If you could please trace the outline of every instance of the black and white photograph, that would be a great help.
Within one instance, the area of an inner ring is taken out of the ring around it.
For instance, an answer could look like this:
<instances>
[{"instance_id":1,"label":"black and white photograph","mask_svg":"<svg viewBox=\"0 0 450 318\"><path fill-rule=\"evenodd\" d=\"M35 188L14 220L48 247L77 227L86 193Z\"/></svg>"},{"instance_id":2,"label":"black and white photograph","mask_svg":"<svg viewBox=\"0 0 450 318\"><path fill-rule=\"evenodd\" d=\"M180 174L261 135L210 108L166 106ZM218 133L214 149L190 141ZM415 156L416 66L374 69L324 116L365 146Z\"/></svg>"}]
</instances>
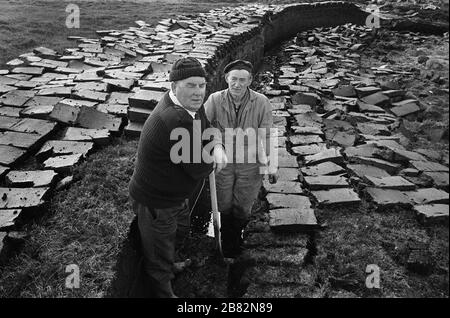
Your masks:
<instances>
[{"instance_id":1,"label":"black and white photograph","mask_svg":"<svg viewBox=\"0 0 450 318\"><path fill-rule=\"evenodd\" d=\"M311 299L449 298L449 0L352 0L348 1L280 0L0 0L0 299L87 299L153 299L147 304L159 304L164 312L203 315L238 313L277 314Z\"/></svg>"}]
</instances>

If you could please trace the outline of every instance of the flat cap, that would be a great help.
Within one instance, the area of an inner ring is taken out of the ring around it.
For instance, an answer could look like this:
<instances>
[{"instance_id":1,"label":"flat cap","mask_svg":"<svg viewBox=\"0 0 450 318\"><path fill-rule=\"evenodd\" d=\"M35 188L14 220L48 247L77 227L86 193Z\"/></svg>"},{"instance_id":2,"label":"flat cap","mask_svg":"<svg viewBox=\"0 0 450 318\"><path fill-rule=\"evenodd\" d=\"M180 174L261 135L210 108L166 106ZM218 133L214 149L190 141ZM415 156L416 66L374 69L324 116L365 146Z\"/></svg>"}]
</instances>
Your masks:
<instances>
[{"instance_id":1,"label":"flat cap","mask_svg":"<svg viewBox=\"0 0 450 318\"><path fill-rule=\"evenodd\" d=\"M224 71L225 74L231 71L232 70L248 70L251 75L253 71L253 66L251 62L244 60L236 60L232 62L225 66Z\"/></svg>"}]
</instances>

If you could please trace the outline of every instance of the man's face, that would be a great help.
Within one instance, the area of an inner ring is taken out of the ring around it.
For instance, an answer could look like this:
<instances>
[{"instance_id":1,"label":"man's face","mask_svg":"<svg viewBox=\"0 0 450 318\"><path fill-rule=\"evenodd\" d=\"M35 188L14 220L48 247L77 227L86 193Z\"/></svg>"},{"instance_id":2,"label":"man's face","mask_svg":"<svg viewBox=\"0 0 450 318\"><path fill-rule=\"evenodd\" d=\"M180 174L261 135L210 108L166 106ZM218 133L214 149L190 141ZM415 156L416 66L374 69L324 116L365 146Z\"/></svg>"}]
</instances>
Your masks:
<instances>
[{"instance_id":1,"label":"man's face","mask_svg":"<svg viewBox=\"0 0 450 318\"><path fill-rule=\"evenodd\" d=\"M231 94L234 98L242 98L250 85L252 81L252 77L250 73L246 70L231 70L226 76L226 81L228 85L229 90Z\"/></svg>"},{"instance_id":2,"label":"man's face","mask_svg":"<svg viewBox=\"0 0 450 318\"><path fill-rule=\"evenodd\" d=\"M186 109L194 112L198 110L202 106L204 99L206 91L206 79L203 77L191 77L172 83L172 89L175 95L179 101Z\"/></svg>"}]
</instances>

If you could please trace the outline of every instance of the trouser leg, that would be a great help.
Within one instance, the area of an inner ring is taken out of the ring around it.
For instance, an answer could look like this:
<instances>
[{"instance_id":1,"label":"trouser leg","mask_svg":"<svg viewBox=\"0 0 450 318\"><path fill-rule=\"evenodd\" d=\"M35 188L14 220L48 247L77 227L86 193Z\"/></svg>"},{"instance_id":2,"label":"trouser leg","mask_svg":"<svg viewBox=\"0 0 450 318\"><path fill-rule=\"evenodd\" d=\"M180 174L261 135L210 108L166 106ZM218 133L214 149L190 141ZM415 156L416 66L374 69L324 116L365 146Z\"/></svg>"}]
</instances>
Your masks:
<instances>
[{"instance_id":1,"label":"trouser leg","mask_svg":"<svg viewBox=\"0 0 450 318\"><path fill-rule=\"evenodd\" d=\"M181 211L177 217L176 222L177 222L176 239L176 251L177 251L181 250L184 246L189 236L190 230L190 217L189 202L186 198L186 205L188 208Z\"/></svg>"},{"instance_id":2,"label":"trouser leg","mask_svg":"<svg viewBox=\"0 0 450 318\"><path fill-rule=\"evenodd\" d=\"M218 208L221 213L227 213L232 209L233 197L233 190L235 182L235 171L234 164L228 164L225 168L220 171L220 173L216 174L216 189Z\"/></svg>"},{"instance_id":3,"label":"trouser leg","mask_svg":"<svg viewBox=\"0 0 450 318\"><path fill-rule=\"evenodd\" d=\"M259 164L236 164L236 180L233 191L233 216L238 219L243 220L248 220L250 217L253 205L257 197L262 184L263 175L259 173Z\"/></svg>"},{"instance_id":4,"label":"trouser leg","mask_svg":"<svg viewBox=\"0 0 450 318\"><path fill-rule=\"evenodd\" d=\"M235 243L233 239L233 226L232 205L233 189L235 181L234 169L233 164L229 164L216 175L216 185L218 208L220 212L221 222L221 235L223 252L225 257L231 257L234 253Z\"/></svg>"},{"instance_id":5,"label":"trouser leg","mask_svg":"<svg viewBox=\"0 0 450 318\"><path fill-rule=\"evenodd\" d=\"M174 277L172 269L173 267L178 218L186 213L189 214L189 210L185 203L177 207L161 209L151 209L134 201L133 206L138 216L138 225L141 238L144 257L144 268L155 293L154 297L168 298L175 297L171 285L171 281Z\"/></svg>"},{"instance_id":6,"label":"trouser leg","mask_svg":"<svg viewBox=\"0 0 450 318\"><path fill-rule=\"evenodd\" d=\"M236 168L236 181L233 192L233 208L232 212L234 221L234 230L239 239L239 245L242 245L242 237L243 231L248 223L249 222L253 205L257 197L262 184L263 175L259 173L259 164L238 164Z\"/></svg>"},{"instance_id":7,"label":"trouser leg","mask_svg":"<svg viewBox=\"0 0 450 318\"><path fill-rule=\"evenodd\" d=\"M242 241L242 233L249 220L253 204L258 194L262 184L262 176L259 172L259 164L230 164L216 176L217 183L218 201L219 209L224 216L222 225L222 229L224 253L231 257L235 257L239 255L241 251Z\"/></svg>"}]
</instances>

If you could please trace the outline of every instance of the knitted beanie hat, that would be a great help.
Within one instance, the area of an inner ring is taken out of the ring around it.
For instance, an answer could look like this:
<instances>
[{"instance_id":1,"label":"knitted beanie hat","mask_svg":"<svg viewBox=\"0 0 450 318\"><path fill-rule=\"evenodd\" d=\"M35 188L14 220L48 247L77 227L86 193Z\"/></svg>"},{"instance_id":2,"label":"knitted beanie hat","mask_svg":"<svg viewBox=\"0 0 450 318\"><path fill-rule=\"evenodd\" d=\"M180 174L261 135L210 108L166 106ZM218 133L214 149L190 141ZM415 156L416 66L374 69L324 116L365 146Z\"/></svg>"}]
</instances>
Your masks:
<instances>
[{"instance_id":1,"label":"knitted beanie hat","mask_svg":"<svg viewBox=\"0 0 450 318\"><path fill-rule=\"evenodd\" d=\"M206 73L200 62L196 59L192 57L186 57L178 60L174 63L170 72L169 77L169 81L174 82L172 81L177 81L196 76L199 77L207 77Z\"/></svg>"}]
</instances>

